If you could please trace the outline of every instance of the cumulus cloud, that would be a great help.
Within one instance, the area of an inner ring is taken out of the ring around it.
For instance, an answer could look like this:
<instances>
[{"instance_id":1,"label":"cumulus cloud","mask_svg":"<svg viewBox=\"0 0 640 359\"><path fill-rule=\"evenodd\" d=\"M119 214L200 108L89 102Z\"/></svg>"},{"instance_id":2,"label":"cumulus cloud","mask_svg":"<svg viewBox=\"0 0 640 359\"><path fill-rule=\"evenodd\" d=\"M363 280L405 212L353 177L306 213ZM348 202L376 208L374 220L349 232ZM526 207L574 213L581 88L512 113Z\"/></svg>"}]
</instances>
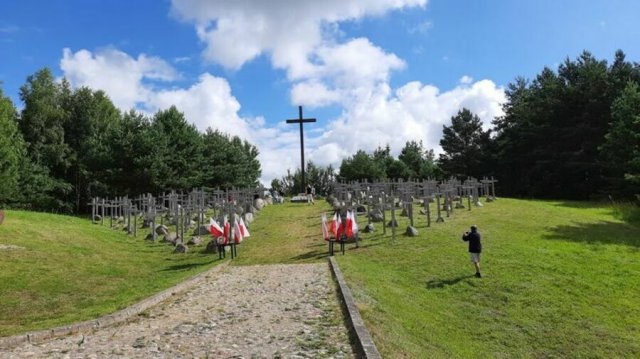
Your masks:
<instances>
[{"instance_id":1,"label":"cumulus cloud","mask_svg":"<svg viewBox=\"0 0 640 359\"><path fill-rule=\"evenodd\" d=\"M64 75L74 87L88 86L93 89L105 91L117 107L124 111L134 108L147 113L151 113L174 106L184 113L187 120L202 131L209 127L240 137L256 145L261 153L259 157L263 170L263 182L268 185L271 179L281 177L288 168L297 168L299 159L297 155L298 132L284 125L268 127L264 118L245 118L240 116L241 105L233 95L227 80L208 73L201 74L195 83L185 88L167 87L179 78L177 71L161 59L142 54L135 58L115 48L107 48L94 52L83 49L74 53L69 49L64 49L60 65ZM158 86L159 81L165 86Z\"/></svg>"},{"instance_id":2,"label":"cumulus cloud","mask_svg":"<svg viewBox=\"0 0 640 359\"><path fill-rule=\"evenodd\" d=\"M147 104L152 110L164 109L174 105L185 114L186 118L202 131L209 127L247 139L250 139L249 125L246 120L239 117L240 104L231 93L231 88L226 80L212 75L208 73L204 73L199 77L198 82L186 89L172 89L153 92L149 97Z\"/></svg>"},{"instance_id":3,"label":"cumulus cloud","mask_svg":"<svg viewBox=\"0 0 640 359\"><path fill-rule=\"evenodd\" d=\"M405 62L393 54L388 53L370 43L369 39L359 38L339 45L320 47L317 52L318 64L314 72L303 80L294 83L291 92L292 100L294 104L316 107L337 103L347 107L353 100L353 96L359 92L368 91L380 83L388 82L391 72L405 67Z\"/></svg>"},{"instance_id":4,"label":"cumulus cloud","mask_svg":"<svg viewBox=\"0 0 640 359\"><path fill-rule=\"evenodd\" d=\"M473 78L467 75L462 76L459 81L462 84L467 85L472 83L473 82Z\"/></svg>"},{"instance_id":5,"label":"cumulus cloud","mask_svg":"<svg viewBox=\"0 0 640 359\"><path fill-rule=\"evenodd\" d=\"M185 21L194 23L198 36L207 45L203 56L208 60L216 62L228 68L237 69L258 56L265 54L269 55L275 67L287 70L289 78L293 80L310 76L316 69L313 59L319 47L331 42L331 26L344 21L357 20L367 16L378 16L394 10L426 5L427 0L374 0L370 1L350 0L305 1L295 0L248 0L244 1L172 0L172 11L175 16Z\"/></svg>"},{"instance_id":6,"label":"cumulus cloud","mask_svg":"<svg viewBox=\"0 0 640 359\"><path fill-rule=\"evenodd\" d=\"M463 76L455 88L443 92L435 86L418 81L409 82L397 88L390 86L391 75L408 67L404 60L362 37L350 38L340 32L339 24L346 21L356 21L368 16L380 16L394 10L427 5L427 0L335 0L317 1L283 0L264 1L260 0L229 1L219 0L172 0L173 15L193 24L199 38L205 45L203 56L206 60L218 63L229 69L240 69L246 63L259 56L267 56L275 69L283 69L291 87L291 102L309 107L338 106L343 110L338 117L305 125L305 157L317 164L338 167L342 159L361 149L372 151L377 147L389 144L395 156L408 140L417 140L438 151L442 128L464 106L481 117L486 129L494 117L502 114L502 104L505 100L504 90L489 80L474 81L470 76ZM135 58L113 48L94 52L82 50L75 53L65 48L61 65L65 75L76 86L84 85L105 90L119 107L125 109L135 107L150 112L176 105L201 131L210 126L246 139L258 147L263 173L261 180L265 185L300 166L298 129L277 119L247 118L240 114L241 106L225 78L203 72L194 83L182 88L174 86L172 81L180 77L177 71L162 59L141 55ZM427 22L421 27L427 30L432 25Z\"/></svg>"},{"instance_id":7,"label":"cumulus cloud","mask_svg":"<svg viewBox=\"0 0 640 359\"><path fill-rule=\"evenodd\" d=\"M77 86L86 86L97 89L101 89L108 93L116 106L126 109L133 108L139 103L148 101L152 89L150 85L144 83L145 80L160 81L171 81L178 78L177 71L165 61L156 57L150 57L142 54L134 58L125 53L114 48L105 48L93 53L87 50L80 50L74 53L69 49L64 48L60 66L66 78L73 84Z\"/></svg>"},{"instance_id":8,"label":"cumulus cloud","mask_svg":"<svg viewBox=\"0 0 640 359\"><path fill-rule=\"evenodd\" d=\"M339 101L339 94L335 91L330 89L324 84L318 81L311 80L310 81L301 82L294 85L291 91L292 100L293 102L311 107L322 107Z\"/></svg>"},{"instance_id":9,"label":"cumulus cloud","mask_svg":"<svg viewBox=\"0 0 640 359\"><path fill-rule=\"evenodd\" d=\"M342 158L353 155L359 148L371 152L379 146L390 145L393 154L397 155L408 140L423 141L426 148L441 152L439 141L442 135L443 125L450 125L451 117L456 115L461 108L466 107L479 116L483 122L483 127L487 129L494 118L503 114L502 105L506 100L504 89L487 79L473 83L462 84L446 92L441 92L437 87L416 81L408 83L394 91L386 84L381 84L369 93L364 93L337 119L331 122L323 134L309 142L312 149L309 158L319 164L326 165L331 164L338 165Z\"/></svg>"},{"instance_id":10,"label":"cumulus cloud","mask_svg":"<svg viewBox=\"0 0 640 359\"><path fill-rule=\"evenodd\" d=\"M178 78L177 72L160 59L140 55L135 58L115 49L101 50L95 53L84 49L74 53L65 48L60 65L65 75L74 86L87 86L105 91L119 108L126 110L135 107L152 112L174 105L184 112L187 119L201 130L212 127L248 140L259 148L263 173L262 180L267 186L272 179L281 177L289 169L293 170L299 167L299 141L297 129L281 121L271 125L261 117L245 118L240 115L241 106L226 80L204 72L193 85L185 88L158 88L146 82L150 79L161 79L165 82ZM422 140L427 148L438 149L443 125L447 125L460 108L466 107L480 116L486 128L494 117L502 114L501 106L505 99L504 90L488 79L470 83L466 80L452 90L442 92L435 86L414 81L394 90L383 77L374 84L339 90L350 97L349 101L341 101L343 112L337 119L328 119L326 127L318 123L305 125L306 158L318 164L339 166L342 159L361 149L372 151L377 147L389 144L396 155L408 140ZM337 100L318 82L315 91L322 92L332 101Z\"/></svg>"}]
</instances>

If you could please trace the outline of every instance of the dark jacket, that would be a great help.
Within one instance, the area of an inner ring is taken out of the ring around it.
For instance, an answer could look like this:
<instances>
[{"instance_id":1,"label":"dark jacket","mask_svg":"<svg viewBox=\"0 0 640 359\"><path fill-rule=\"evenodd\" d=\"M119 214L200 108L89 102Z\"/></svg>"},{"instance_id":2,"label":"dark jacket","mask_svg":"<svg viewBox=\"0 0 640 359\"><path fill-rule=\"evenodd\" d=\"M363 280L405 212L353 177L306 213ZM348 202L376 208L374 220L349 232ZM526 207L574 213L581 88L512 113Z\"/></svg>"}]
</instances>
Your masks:
<instances>
[{"instance_id":1,"label":"dark jacket","mask_svg":"<svg viewBox=\"0 0 640 359\"><path fill-rule=\"evenodd\" d=\"M462 239L469 242L469 247L468 252L473 253L481 253L482 249L481 240L481 236L479 232L475 231L476 232L470 232L463 234Z\"/></svg>"}]
</instances>

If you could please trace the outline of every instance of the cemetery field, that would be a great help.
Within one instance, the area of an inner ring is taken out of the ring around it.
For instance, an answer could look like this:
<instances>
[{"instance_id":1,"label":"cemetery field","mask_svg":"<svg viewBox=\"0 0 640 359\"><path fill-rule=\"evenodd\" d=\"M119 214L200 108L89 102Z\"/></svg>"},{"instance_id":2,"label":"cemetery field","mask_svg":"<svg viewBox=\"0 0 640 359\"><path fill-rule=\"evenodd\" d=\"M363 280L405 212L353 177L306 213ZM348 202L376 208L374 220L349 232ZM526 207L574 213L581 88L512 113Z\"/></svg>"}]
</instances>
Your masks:
<instances>
[{"instance_id":1,"label":"cemetery field","mask_svg":"<svg viewBox=\"0 0 640 359\"><path fill-rule=\"evenodd\" d=\"M149 230L139 230L137 239L120 230L112 230L107 226L93 225L88 219L22 211L5 211L6 217L0 229L0 337L87 320L118 310L180 282L219 263L216 255L201 255L201 247L187 254L174 255L172 246L160 243L152 244L143 240Z\"/></svg>"},{"instance_id":2,"label":"cemetery field","mask_svg":"<svg viewBox=\"0 0 640 359\"><path fill-rule=\"evenodd\" d=\"M640 224L624 222L610 207L585 203L500 199L472 211L458 210L444 223L434 223L427 229L425 216L416 215L420 236L411 238L402 235L408 224L407 217L399 217L399 237L392 243L390 229L383 237L381 223L376 223L376 234L364 234L363 246L336 257L377 346L383 357L397 358L440 357L640 357ZM482 279L473 277L474 271L461 235L472 224L477 224L483 237ZM363 228L367 220L361 215L359 225Z\"/></svg>"},{"instance_id":3,"label":"cemetery field","mask_svg":"<svg viewBox=\"0 0 640 359\"><path fill-rule=\"evenodd\" d=\"M237 265L310 263L326 261L327 253L327 244L322 238L320 222L320 216L323 211L328 211L332 209L325 200L317 199L315 205L287 202L283 204L272 205L264 207L256 217L256 221L251 224L250 230L252 237L247 238L238 248L238 256L231 264Z\"/></svg>"}]
</instances>

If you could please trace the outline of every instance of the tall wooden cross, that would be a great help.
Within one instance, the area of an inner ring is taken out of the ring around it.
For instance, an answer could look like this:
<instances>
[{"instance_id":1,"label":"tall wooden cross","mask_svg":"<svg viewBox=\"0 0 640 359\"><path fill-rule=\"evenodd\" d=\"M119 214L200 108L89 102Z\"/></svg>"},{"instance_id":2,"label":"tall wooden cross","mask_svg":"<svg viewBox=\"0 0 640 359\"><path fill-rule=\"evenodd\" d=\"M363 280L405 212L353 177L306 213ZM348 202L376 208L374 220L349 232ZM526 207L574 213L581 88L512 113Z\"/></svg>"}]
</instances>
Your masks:
<instances>
[{"instance_id":1,"label":"tall wooden cross","mask_svg":"<svg viewBox=\"0 0 640 359\"><path fill-rule=\"evenodd\" d=\"M303 113L302 106L299 106L299 119L286 119L286 123L290 124L295 123L299 124L300 133L301 153L301 173L302 175L301 190L300 194L305 192L305 172L304 149L303 123L309 123L316 122L316 118L303 119Z\"/></svg>"}]
</instances>

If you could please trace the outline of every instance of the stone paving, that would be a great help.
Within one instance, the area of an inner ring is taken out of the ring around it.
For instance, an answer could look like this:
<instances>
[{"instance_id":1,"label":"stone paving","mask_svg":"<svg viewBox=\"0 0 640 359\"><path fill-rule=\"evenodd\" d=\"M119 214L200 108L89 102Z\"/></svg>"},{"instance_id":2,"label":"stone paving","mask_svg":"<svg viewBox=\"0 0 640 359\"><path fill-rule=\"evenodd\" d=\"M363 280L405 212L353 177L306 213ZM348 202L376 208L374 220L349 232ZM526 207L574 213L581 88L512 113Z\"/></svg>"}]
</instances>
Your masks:
<instances>
[{"instance_id":1,"label":"stone paving","mask_svg":"<svg viewBox=\"0 0 640 359\"><path fill-rule=\"evenodd\" d=\"M263 358L350 358L354 357L333 281L327 263L312 264L249 266L229 266L223 272L205 277L191 288L144 312L128 323L87 334L54 339L38 344L26 344L0 353L0 358Z\"/></svg>"}]
</instances>

